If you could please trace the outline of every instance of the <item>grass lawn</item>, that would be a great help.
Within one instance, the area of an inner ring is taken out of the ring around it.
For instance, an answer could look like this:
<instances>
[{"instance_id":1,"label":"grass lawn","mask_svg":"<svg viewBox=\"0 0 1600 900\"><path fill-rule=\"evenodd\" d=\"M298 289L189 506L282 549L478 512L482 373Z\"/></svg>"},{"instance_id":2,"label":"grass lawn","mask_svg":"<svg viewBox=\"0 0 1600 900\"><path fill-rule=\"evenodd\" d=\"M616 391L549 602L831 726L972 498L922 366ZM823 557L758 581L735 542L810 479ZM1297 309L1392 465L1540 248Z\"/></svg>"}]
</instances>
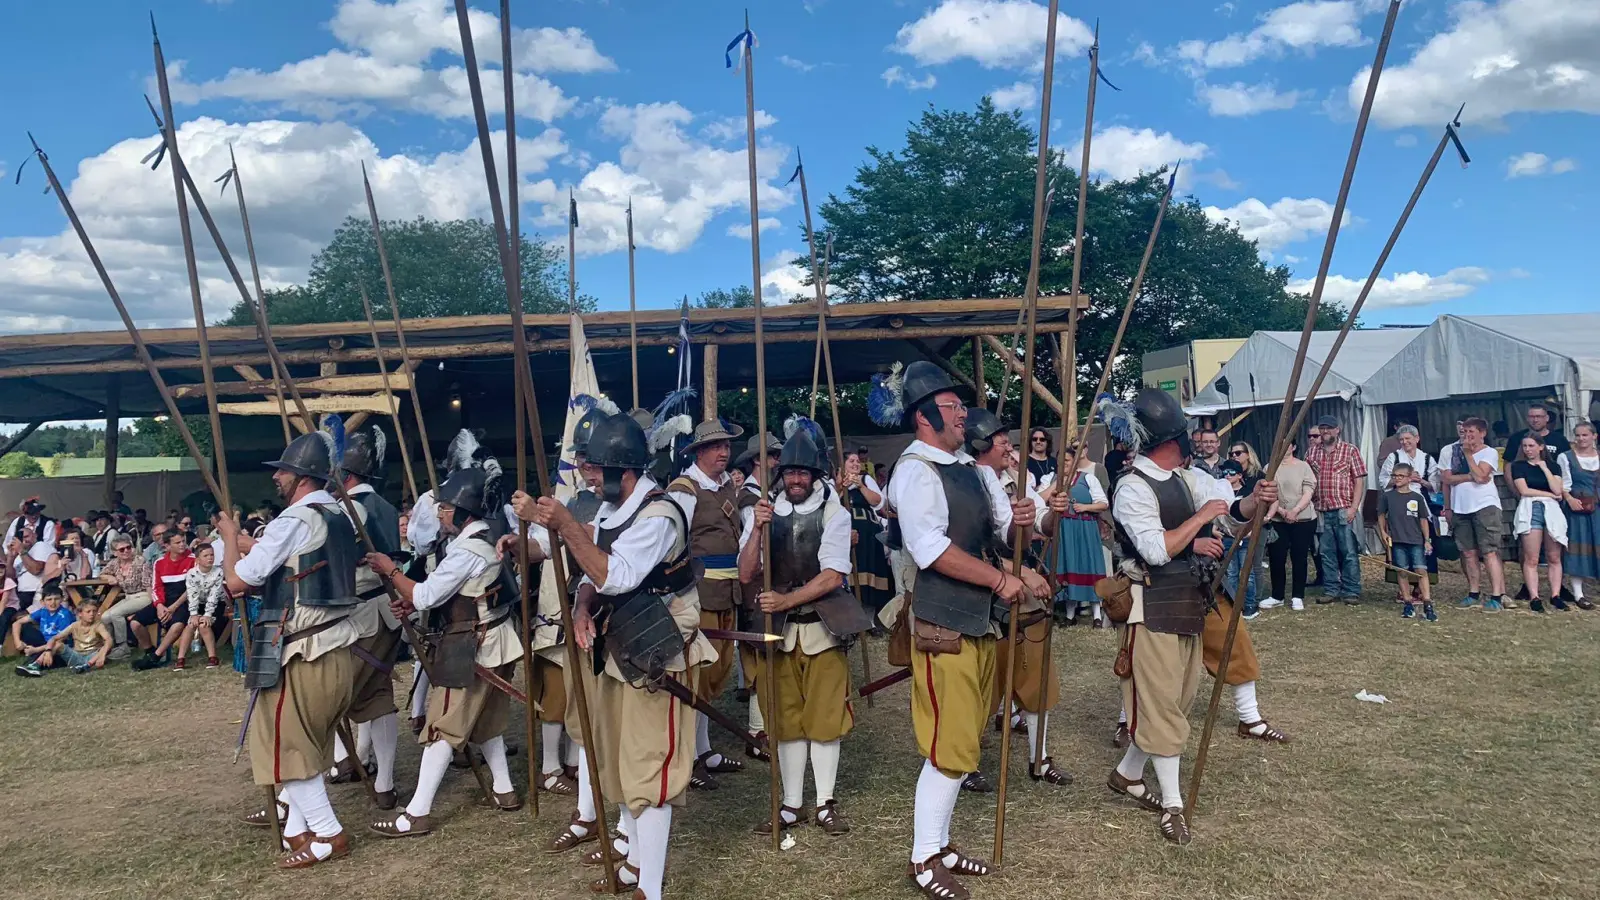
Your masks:
<instances>
[{"instance_id":1,"label":"grass lawn","mask_svg":"<svg viewBox=\"0 0 1600 900\"><path fill-rule=\"evenodd\" d=\"M1405 622L1373 569L1364 605L1272 610L1250 625L1263 663L1261 710L1296 741L1282 748L1236 739L1226 698L1191 846L1177 849L1160 840L1154 817L1110 796L1103 780L1120 755L1108 743L1118 707L1112 631L1062 629L1054 645L1064 678L1063 699L1049 730L1053 757L1078 780L1067 788L1034 784L1014 765L1003 872L967 882L978 898L1408 898L1600 898L1600 850L1591 816L1600 805L1600 613L1457 612L1447 607L1464 592L1456 575L1442 577L1440 623ZM355 840L351 857L306 873L277 873L265 832L240 825L238 815L260 801L246 763L228 764L246 697L232 670L132 673L122 665L93 675L0 680L0 898L236 897L322 898L583 897L592 871L541 849L572 811L572 801L543 795L542 816L477 809L471 775L453 769L436 803L434 836L389 843L366 833L367 803L360 786L332 786L335 807ZM749 830L766 815L767 781L762 769L722 778L722 790L693 796L675 818L667 890L675 898L748 897L764 900L915 897L904 877L918 757L910 729L907 686L886 690L846 740L838 794L855 830L837 840L803 827L792 850L775 853ZM953 840L987 857L992 840L994 797L967 794L957 807ZM414 781L419 750L403 728L398 782L404 799ZM1194 711L1191 759L1211 682L1205 678ZM1363 687L1392 699L1382 707L1353 699ZM989 737L985 770L998 770L998 737ZM511 761L521 788L526 749Z\"/></svg>"}]
</instances>

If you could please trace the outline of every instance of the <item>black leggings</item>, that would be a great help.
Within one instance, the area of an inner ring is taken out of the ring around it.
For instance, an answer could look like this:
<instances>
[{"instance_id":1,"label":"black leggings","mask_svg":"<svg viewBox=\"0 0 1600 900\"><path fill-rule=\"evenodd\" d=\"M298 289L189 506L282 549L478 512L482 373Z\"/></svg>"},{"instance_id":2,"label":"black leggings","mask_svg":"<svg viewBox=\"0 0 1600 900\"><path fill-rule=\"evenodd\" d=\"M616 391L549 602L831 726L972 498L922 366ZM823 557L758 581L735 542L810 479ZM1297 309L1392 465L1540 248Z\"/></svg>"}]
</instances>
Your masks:
<instances>
[{"instance_id":1,"label":"black leggings","mask_svg":"<svg viewBox=\"0 0 1600 900\"><path fill-rule=\"evenodd\" d=\"M1303 597L1305 593L1307 570L1307 560L1316 532L1316 520L1291 523L1275 522L1272 526L1277 532L1279 538L1268 545L1271 596L1280 600ZM1292 592L1285 594L1285 565L1287 561L1292 569Z\"/></svg>"}]
</instances>

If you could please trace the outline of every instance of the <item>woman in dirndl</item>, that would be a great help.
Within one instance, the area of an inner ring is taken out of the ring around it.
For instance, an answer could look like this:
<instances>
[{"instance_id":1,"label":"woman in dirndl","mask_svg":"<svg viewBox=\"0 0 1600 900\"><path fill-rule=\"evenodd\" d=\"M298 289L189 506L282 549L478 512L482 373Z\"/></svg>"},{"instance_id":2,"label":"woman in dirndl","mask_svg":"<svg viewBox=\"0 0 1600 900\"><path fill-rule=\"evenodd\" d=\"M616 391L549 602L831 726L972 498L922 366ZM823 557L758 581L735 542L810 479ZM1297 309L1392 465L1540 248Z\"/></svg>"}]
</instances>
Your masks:
<instances>
[{"instance_id":1,"label":"woman in dirndl","mask_svg":"<svg viewBox=\"0 0 1600 900\"><path fill-rule=\"evenodd\" d=\"M1574 428L1572 448L1559 456L1558 461L1567 507L1568 541L1564 553L1564 567L1576 605L1585 611L1594 609L1593 601L1585 597L1585 581L1600 579L1600 514L1597 510L1597 497L1600 493L1600 451L1597 447L1596 425L1584 420Z\"/></svg>"},{"instance_id":2,"label":"woman in dirndl","mask_svg":"<svg viewBox=\"0 0 1600 900\"><path fill-rule=\"evenodd\" d=\"M1075 480L1069 475L1062 476L1048 486L1052 490L1070 490L1068 511L1059 524L1057 535L1058 551L1054 566L1058 583L1057 612L1065 616L1065 624L1072 625L1080 613L1092 611L1093 628L1106 627L1093 585L1107 575L1100 525L1100 514L1109 508L1107 497L1094 472L1094 463L1084 454L1080 457L1072 447L1064 452L1065 463L1061 473L1076 473ZM1061 477L1073 481L1069 489L1062 481Z\"/></svg>"},{"instance_id":3,"label":"woman in dirndl","mask_svg":"<svg viewBox=\"0 0 1600 900\"><path fill-rule=\"evenodd\" d=\"M843 477L838 485L845 493L846 505L852 515L854 570L851 584L858 589L862 605L875 616L893 595L890 566L886 546L879 538L883 525L879 513L885 502L884 492L872 476L863 470L863 453L854 450L845 456Z\"/></svg>"}]
</instances>

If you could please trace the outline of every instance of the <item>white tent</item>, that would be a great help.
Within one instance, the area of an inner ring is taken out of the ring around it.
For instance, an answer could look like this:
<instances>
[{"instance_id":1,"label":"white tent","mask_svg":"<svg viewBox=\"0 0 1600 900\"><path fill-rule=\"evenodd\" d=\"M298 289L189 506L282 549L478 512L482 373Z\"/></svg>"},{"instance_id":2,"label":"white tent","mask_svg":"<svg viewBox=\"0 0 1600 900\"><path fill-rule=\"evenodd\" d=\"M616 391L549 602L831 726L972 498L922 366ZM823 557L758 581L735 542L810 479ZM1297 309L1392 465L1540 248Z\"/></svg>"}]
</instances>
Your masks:
<instances>
[{"instance_id":1,"label":"white tent","mask_svg":"<svg viewBox=\"0 0 1600 900\"><path fill-rule=\"evenodd\" d=\"M1263 457L1269 450L1299 346L1300 332L1256 331L1222 368L1217 377L1199 391L1186 411L1192 415L1217 415L1223 423L1247 409L1258 408L1226 436L1230 439L1248 440ZM1373 459L1385 432L1381 411L1372 406L1364 391L1371 377L1425 331L1419 328L1354 329L1346 339L1321 386L1305 425L1311 425L1324 416L1333 415L1340 423L1344 439L1359 446L1364 458ZM1337 331L1313 332L1294 400L1303 401L1329 353ZM1229 394L1217 390L1218 380L1227 378Z\"/></svg>"},{"instance_id":2,"label":"white tent","mask_svg":"<svg viewBox=\"0 0 1600 900\"><path fill-rule=\"evenodd\" d=\"M1600 385L1600 312L1505 316L1442 316L1371 376L1363 391L1366 402L1373 405L1426 402L1470 395L1553 388L1569 418L1586 415Z\"/></svg>"}]
</instances>

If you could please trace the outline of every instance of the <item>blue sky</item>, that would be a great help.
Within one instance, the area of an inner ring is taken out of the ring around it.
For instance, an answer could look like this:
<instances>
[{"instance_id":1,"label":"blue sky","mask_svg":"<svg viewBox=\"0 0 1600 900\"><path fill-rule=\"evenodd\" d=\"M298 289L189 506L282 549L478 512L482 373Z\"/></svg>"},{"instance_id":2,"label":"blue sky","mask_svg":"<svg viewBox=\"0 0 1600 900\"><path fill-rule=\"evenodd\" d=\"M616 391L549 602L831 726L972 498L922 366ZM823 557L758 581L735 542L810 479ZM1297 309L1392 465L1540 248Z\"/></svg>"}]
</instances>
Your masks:
<instances>
[{"instance_id":1,"label":"blue sky","mask_svg":"<svg viewBox=\"0 0 1600 900\"><path fill-rule=\"evenodd\" d=\"M1573 0L1411 0L1403 7L1332 270L1329 297L1353 299L1449 116L1466 101L1464 138L1475 162L1466 172L1446 157L1391 260L1364 317L1371 323L1426 322L1438 314L1591 310L1598 304L1581 266L1592 198L1599 198L1600 4ZM229 141L238 148L268 284L295 283L343 215L362 212L358 164L368 162L384 217L488 215L452 7L444 0L154 0L174 87L183 148L198 177L222 174ZM627 271L621 231L624 199L635 198L641 306L671 306L681 295L751 282L742 79L723 68L723 46L741 29L743 5L718 1L550 0L515 4L524 228L563 242L566 190L577 190L584 227L579 234L581 287L608 308L626 307ZM1283 2L1128 0L1122 3L1063 3L1051 143L1071 153L1081 137L1087 32L1100 19L1103 70L1124 90L1099 92L1093 170L1122 178L1185 157L1184 191L1261 242L1263 255L1308 280L1314 272L1385 5L1379 0ZM803 149L813 202L848 185L868 146L899 147L907 124L928 107L968 109L989 93L1035 118L1046 5L1020 0L772 0L751 4L757 52L763 272L768 295L798 291L798 271L784 263L805 248L797 188L783 185ZM191 323L169 175L137 166L159 139L141 98L153 75L145 5L110 0L24 5L10 10L0 63L12 136L0 145L0 167L8 182L24 159L29 128L49 153L141 324ZM0 331L114 328L115 317L34 165L0 205ZM213 255L201 250L207 309L219 316L237 299ZM498 47L493 7L479 0L474 33ZM489 94L499 95L498 51L480 43ZM231 199L214 210L231 224Z\"/></svg>"}]
</instances>

